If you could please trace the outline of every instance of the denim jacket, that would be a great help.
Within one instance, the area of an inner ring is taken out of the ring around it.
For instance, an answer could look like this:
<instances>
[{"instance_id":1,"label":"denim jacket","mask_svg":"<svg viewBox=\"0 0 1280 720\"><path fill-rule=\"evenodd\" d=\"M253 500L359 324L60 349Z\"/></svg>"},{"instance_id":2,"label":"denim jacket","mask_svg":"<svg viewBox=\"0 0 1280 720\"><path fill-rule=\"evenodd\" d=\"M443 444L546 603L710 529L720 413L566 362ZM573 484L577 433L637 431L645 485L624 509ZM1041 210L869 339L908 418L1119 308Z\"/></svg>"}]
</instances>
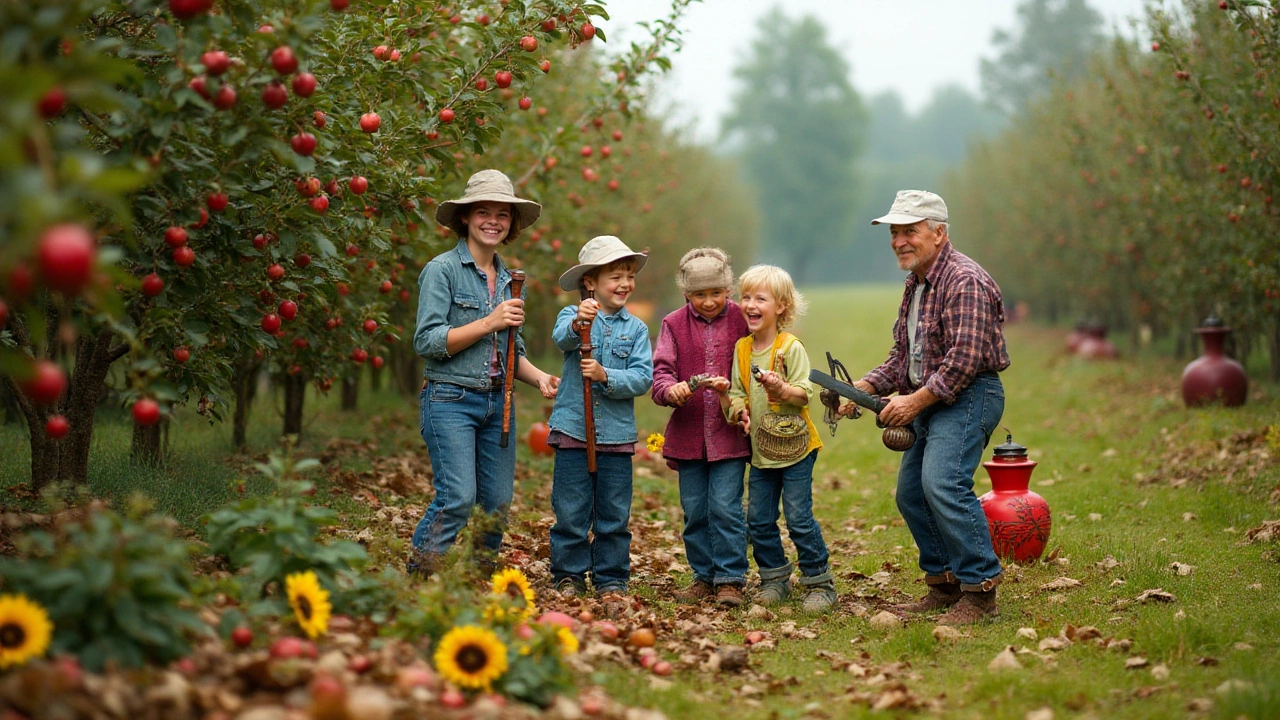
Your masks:
<instances>
[{"instance_id":1,"label":"denim jacket","mask_svg":"<svg viewBox=\"0 0 1280 720\"><path fill-rule=\"evenodd\" d=\"M606 369L607 382L592 382L593 411L597 442L601 444L618 444L637 442L637 434L633 398L648 393L652 383L652 355L648 328L644 322L629 313L625 307L611 315L598 313L591 327L592 356ZM549 422L550 427L581 441L586 441L583 393L583 378L580 367L579 338L571 326L578 312L576 305L563 308L559 313L552 333L553 341L564 353L562 378Z\"/></svg>"},{"instance_id":2,"label":"denim jacket","mask_svg":"<svg viewBox=\"0 0 1280 720\"><path fill-rule=\"evenodd\" d=\"M460 327L487 316L495 307L509 296L510 275L501 258L495 255L496 291L491 300L485 274L478 269L464 239L460 239L455 249L436 256L424 268L419 277L420 293L414 341L415 351L426 360L424 376L429 380L447 382L475 389L486 389L491 385L490 376L504 373L506 330L492 333L451 357L445 348L449 329ZM517 358L525 355L525 347L519 327L517 333ZM493 359L495 342L499 349L497 353L499 372L493 372L490 366Z\"/></svg>"}]
</instances>

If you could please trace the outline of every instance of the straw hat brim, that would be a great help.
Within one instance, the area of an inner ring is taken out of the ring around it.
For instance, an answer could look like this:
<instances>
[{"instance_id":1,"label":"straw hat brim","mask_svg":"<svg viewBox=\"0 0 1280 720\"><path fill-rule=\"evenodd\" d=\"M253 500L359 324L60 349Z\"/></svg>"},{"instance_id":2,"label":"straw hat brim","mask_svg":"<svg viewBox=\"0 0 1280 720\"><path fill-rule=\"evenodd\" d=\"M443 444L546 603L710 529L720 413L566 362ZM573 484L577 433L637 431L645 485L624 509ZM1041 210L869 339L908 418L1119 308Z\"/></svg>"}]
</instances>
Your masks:
<instances>
[{"instance_id":1,"label":"straw hat brim","mask_svg":"<svg viewBox=\"0 0 1280 720\"><path fill-rule=\"evenodd\" d=\"M467 205L479 202L511 203L515 210L518 227L512 230L529 228L539 218L541 211L541 204L504 193L483 193L477 195L443 202L438 206L435 214L436 222L452 229L461 236L467 236L467 227L461 220Z\"/></svg>"},{"instance_id":2,"label":"straw hat brim","mask_svg":"<svg viewBox=\"0 0 1280 720\"><path fill-rule=\"evenodd\" d=\"M594 262L578 264L572 267L560 276L559 283L562 290L569 291L575 291L579 289L581 278L587 273L592 270L629 257L635 257L637 261L636 270L637 274L644 266L647 261L647 254L640 252L634 252L621 247Z\"/></svg>"}]
</instances>

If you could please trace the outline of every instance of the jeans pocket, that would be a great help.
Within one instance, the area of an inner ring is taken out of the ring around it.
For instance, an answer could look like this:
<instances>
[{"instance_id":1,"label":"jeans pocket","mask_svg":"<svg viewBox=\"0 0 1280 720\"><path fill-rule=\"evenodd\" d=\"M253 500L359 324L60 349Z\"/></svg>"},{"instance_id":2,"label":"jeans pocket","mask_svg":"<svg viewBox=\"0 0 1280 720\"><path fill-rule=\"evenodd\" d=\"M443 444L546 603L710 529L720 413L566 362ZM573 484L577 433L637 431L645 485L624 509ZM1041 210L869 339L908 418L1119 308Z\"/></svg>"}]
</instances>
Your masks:
<instances>
[{"instance_id":1,"label":"jeans pocket","mask_svg":"<svg viewBox=\"0 0 1280 720\"><path fill-rule=\"evenodd\" d=\"M1000 424L1005 406L1005 395L1001 386L997 385L984 390L983 399L981 425L984 436L984 447L988 444L992 435Z\"/></svg>"},{"instance_id":2,"label":"jeans pocket","mask_svg":"<svg viewBox=\"0 0 1280 720\"><path fill-rule=\"evenodd\" d=\"M465 388L451 383L439 382L432 382L429 386L430 400L434 403L441 403L456 402L462 399L465 394Z\"/></svg>"}]
</instances>

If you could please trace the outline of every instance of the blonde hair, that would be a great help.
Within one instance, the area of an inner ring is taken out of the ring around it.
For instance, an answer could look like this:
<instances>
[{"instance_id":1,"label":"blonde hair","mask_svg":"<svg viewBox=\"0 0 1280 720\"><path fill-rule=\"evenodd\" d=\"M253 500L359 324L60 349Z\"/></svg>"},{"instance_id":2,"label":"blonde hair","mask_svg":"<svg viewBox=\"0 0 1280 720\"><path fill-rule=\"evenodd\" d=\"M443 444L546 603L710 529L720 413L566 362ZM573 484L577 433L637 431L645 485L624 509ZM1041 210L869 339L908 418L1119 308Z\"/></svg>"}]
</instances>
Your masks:
<instances>
[{"instance_id":1,"label":"blonde hair","mask_svg":"<svg viewBox=\"0 0 1280 720\"><path fill-rule=\"evenodd\" d=\"M807 302L801 293L796 290L792 277L785 269L774 265L752 265L738 278L738 292L740 300L742 293L761 288L767 290L778 302L781 307L777 322L779 330L789 326L807 310Z\"/></svg>"}]
</instances>

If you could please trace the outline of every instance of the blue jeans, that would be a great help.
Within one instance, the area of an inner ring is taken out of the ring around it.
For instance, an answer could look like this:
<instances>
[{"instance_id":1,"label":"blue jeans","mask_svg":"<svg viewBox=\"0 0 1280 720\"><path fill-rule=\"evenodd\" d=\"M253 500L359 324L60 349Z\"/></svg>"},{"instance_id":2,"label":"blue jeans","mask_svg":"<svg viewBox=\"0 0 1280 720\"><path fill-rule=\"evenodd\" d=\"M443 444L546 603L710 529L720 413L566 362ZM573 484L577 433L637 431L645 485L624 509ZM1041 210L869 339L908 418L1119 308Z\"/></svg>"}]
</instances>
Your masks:
<instances>
[{"instance_id":1,"label":"blue jeans","mask_svg":"<svg viewBox=\"0 0 1280 720\"><path fill-rule=\"evenodd\" d=\"M555 454L551 500L556 522L550 531L551 569L554 582L568 578L582 585L589 572L596 590L625 590L630 576L630 548L631 534L628 527L632 495L632 455L620 453L597 453L597 480L593 482L588 474L586 449L557 449Z\"/></svg>"},{"instance_id":2,"label":"blue jeans","mask_svg":"<svg viewBox=\"0 0 1280 720\"><path fill-rule=\"evenodd\" d=\"M827 572L829 556L820 527L813 515L812 488L812 473L817 455L816 450L789 467L763 469L752 466L749 472L748 526L753 554L759 569L776 569L788 565L788 559L782 544L778 523L780 502L784 513L790 537L796 547L801 573L806 576L815 576Z\"/></svg>"},{"instance_id":3,"label":"blue jeans","mask_svg":"<svg viewBox=\"0 0 1280 720\"><path fill-rule=\"evenodd\" d=\"M683 537L687 558L696 579L715 585L722 584L744 585L748 568L746 526L742 504L744 488L743 476L746 465L746 457L709 462L704 460L678 460L680 501L685 518Z\"/></svg>"},{"instance_id":4,"label":"blue jeans","mask_svg":"<svg viewBox=\"0 0 1280 720\"><path fill-rule=\"evenodd\" d=\"M504 524L513 493L516 443L510 442L507 448L500 448L503 396L501 390L476 390L445 382L432 381L420 396L420 431L427 445L434 476L435 496L415 530L412 541L415 550L432 555L442 554L453 545L460 530L466 525L473 507L477 505ZM485 533L483 540L485 546L496 553L500 547L503 533L499 530ZM512 437L518 437L513 418Z\"/></svg>"},{"instance_id":5,"label":"blue jeans","mask_svg":"<svg viewBox=\"0 0 1280 720\"><path fill-rule=\"evenodd\" d=\"M980 461L983 450L1002 417L1005 401L1003 387L998 375L990 373L978 375L951 405L937 403L923 410L912 423L918 439L904 454L899 471L896 497L897 505L920 551L919 567L928 575L943 575L947 570L955 574L964 589L975 589L985 581L1001 576L1002 568L994 552L985 515L973 490L973 475Z\"/></svg>"}]
</instances>

